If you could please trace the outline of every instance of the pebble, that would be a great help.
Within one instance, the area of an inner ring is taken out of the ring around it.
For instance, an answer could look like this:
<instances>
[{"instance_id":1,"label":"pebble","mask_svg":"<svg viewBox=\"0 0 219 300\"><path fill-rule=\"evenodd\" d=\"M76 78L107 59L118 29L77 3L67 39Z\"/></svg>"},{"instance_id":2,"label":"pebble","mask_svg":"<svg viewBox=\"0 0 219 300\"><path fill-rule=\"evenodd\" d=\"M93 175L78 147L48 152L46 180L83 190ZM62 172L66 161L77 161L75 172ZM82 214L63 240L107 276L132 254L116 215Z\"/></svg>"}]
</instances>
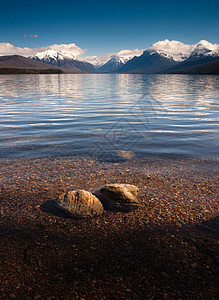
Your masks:
<instances>
[{"instance_id":1,"label":"pebble","mask_svg":"<svg viewBox=\"0 0 219 300\"><path fill-rule=\"evenodd\" d=\"M161 272L161 275L167 279L171 279L171 276L165 272Z\"/></svg>"}]
</instances>

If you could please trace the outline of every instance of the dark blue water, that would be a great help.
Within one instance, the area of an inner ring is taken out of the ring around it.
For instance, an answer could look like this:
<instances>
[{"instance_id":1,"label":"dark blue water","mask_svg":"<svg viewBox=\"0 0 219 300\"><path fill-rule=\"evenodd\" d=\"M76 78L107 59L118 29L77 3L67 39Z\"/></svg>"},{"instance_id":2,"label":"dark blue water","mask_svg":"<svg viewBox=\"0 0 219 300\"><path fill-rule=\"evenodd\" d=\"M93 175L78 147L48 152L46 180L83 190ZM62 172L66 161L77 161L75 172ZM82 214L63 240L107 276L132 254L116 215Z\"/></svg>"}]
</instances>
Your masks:
<instances>
[{"instance_id":1,"label":"dark blue water","mask_svg":"<svg viewBox=\"0 0 219 300\"><path fill-rule=\"evenodd\" d=\"M99 156L120 150L131 151L138 155L184 155L202 157L218 157L219 151L219 76L177 75L142 75L130 74L115 75L89 74L83 75L64 74L60 75L0 75L0 158L13 157L26 157L52 155L66 155L79 154Z\"/></svg>"}]
</instances>

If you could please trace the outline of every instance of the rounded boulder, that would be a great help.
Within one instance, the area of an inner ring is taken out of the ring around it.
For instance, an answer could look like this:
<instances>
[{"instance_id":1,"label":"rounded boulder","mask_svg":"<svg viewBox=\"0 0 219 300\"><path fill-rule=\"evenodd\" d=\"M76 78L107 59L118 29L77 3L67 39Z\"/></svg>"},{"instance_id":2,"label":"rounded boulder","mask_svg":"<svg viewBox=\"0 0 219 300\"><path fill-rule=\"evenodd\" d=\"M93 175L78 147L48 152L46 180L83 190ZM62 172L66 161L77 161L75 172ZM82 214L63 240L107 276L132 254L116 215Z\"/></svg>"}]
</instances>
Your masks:
<instances>
[{"instance_id":1,"label":"rounded boulder","mask_svg":"<svg viewBox=\"0 0 219 300\"><path fill-rule=\"evenodd\" d=\"M85 218L98 216L102 214L104 210L103 207L102 203L100 201L96 196L89 192L84 190L77 190L75 191L69 191L68 193L64 193L60 195L57 201L57 203L61 209L68 213L74 217L79 218Z\"/></svg>"},{"instance_id":2,"label":"rounded boulder","mask_svg":"<svg viewBox=\"0 0 219 300\"><path fill-rule=\"evenodd\" d=\"M135 209L139 207L139 202L137 199L138 192L138 188L134 185L128 184L109 184L100 189L96 191L95 190L95 195L100 199L103 204L104 208L106 209L118 211L130 211Z\"/></svg>"}]
</instances>

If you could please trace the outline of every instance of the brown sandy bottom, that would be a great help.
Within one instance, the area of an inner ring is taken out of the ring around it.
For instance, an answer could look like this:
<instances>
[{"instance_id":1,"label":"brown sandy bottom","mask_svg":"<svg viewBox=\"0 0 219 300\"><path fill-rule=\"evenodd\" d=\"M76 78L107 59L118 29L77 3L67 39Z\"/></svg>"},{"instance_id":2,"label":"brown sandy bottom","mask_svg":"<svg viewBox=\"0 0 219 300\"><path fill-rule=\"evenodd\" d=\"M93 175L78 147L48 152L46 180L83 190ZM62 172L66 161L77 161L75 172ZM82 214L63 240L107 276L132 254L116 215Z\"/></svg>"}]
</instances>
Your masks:
<instances>
[{"instance_id":1,"label":"brown sandy bottom","mask_svg":"<svg viewBox=\"0 0 219 300\"><path fill-rule=\"evenodd\" d=\"M218 299L218 231L198 226L202 222L212 219L218 215L218 162L187 159L164 160L160 159L148 160L135 160L118 163L109 163L78 157L61 157L63 158L23 159L0 160L1 183L0 194L0 299L135 299ZM137 185L140 190L140 208L133 212L123 213L106 211L101 217L85 220L78 220L63 218L42 211L39 206L46 201L54 199L64 190L84 189L92 192L106 183L128 183Z\"/></svg>"}]
</instances>

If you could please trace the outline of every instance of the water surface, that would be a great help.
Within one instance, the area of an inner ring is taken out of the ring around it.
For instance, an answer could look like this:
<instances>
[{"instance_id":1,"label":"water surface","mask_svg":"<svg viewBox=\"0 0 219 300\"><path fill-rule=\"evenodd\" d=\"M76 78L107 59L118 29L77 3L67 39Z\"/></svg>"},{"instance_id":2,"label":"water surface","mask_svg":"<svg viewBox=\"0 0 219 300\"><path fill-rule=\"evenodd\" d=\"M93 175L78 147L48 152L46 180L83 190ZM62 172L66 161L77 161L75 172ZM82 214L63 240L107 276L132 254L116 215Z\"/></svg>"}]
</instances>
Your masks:
<instances>
[{"instance_id":1,"label":"water surface","mask_svg":"<svg viewBox=\"0 0 219 300\"><path fill-rule=\"evenodd\" d=\"M200 157L218 157L219 151L219 76L179 75L97 74L74 74L44 75L0 75L0 158L13 157L40 157L48 155L71 155L76 154L93 155L99 157L118 150L133 151L137 156L160 155L180 155Z\"/></svg>"}]
</instances>

